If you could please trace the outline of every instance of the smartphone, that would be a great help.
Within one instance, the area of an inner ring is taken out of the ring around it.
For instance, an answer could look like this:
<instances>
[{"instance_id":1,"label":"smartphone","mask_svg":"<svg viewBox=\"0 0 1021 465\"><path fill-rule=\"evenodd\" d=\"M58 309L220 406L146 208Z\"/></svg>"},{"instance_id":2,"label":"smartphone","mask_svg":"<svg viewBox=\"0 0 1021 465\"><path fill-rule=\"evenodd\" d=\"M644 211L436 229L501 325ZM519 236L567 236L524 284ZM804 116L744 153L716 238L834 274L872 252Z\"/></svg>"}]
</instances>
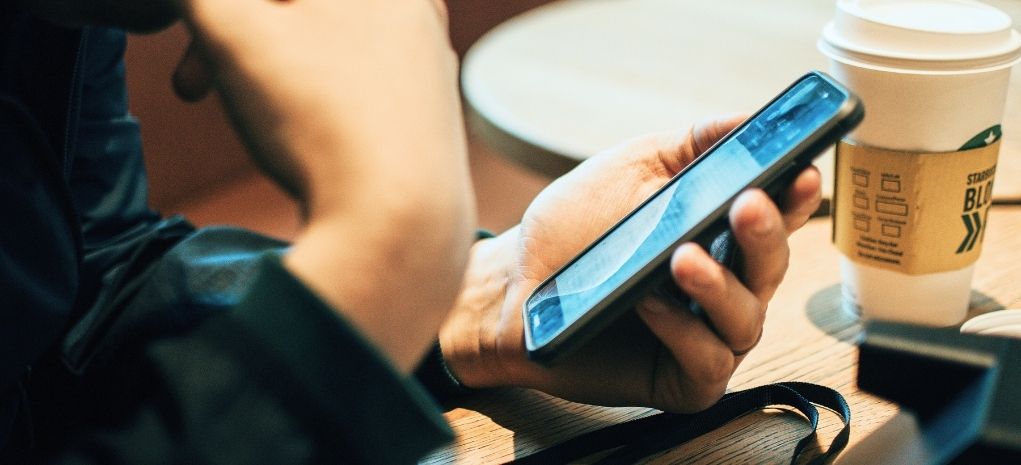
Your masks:
<instances>
[{"instance_id":1,"label":"smartphone","mask_svg":"<svg viewBox=\"0 0 1021 465\"><path fill-rule=\"evenodd\" d=\"M861 101L842 85L821 72L810 72L797 80L760 110L698 157L648 199L536 288L523 305L526 350L532 360L548 364L575 349L603 330L659 285L670 285L669 261L672 253L681 243L696 242L706 246L728 227L728 211L738 194L751 187L762 188L775 199L816 157L859 123L865 113Z\"/></svg>"}]
</instances>

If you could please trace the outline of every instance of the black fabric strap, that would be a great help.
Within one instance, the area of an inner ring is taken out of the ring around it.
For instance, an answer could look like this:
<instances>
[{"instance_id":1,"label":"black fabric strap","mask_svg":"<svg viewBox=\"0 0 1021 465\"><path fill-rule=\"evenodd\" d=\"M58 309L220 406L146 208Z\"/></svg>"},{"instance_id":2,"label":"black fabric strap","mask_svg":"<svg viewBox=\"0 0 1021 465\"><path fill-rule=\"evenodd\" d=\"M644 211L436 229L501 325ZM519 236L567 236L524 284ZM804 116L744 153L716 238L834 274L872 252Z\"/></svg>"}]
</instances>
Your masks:
<instances>
[{"instance_id":1,"label":"black fabric strap","mask_svg":"<svg viewBox=\"0 0 1021 465\"><path fill-rule=\"evenodd\" d=\"M596 453L615 450L596 463L601 465L633 463L648 456L665 451L718 428L739 417L773 406L790 406L803 414L810 424L811 432L799 440L792 455L791 464L795 463L807 446L815 442L819 415L816 405L832 411L842 418L844 426L826 450L806 463L813 465L828 463L846 446L849 438L851 414L848 404L840 393L830 388L804 382L783 382L726 394L716 405L702 412L687 415L663 413L618 424L587 433L510 463L517 465L564 463L578 460Z\"/></svg>"}]
</instances>

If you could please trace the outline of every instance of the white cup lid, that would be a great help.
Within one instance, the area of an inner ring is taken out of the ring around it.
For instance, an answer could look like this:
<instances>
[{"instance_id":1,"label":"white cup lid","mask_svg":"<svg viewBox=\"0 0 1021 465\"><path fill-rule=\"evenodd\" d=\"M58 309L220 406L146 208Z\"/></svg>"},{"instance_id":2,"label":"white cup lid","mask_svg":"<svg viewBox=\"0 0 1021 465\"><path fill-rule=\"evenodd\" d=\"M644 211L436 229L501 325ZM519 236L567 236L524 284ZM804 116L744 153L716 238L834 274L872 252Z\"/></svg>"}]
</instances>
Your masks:
<instances>
[{"instance_id":1,"label":"white cup lid","mask_svg":"<svg viewBox=\"0 0 1021 465\"><path fill-rule=\"evenodd\" d=\"M884 66L929 69L970 70L1012 66L1021 56L1021 34L1012 29L1012 20L1007 14L989 5L973 0L838 0L834 20L825 26L819 46L822 51L833 59Z\"/></svg>"},{"instance_id":2,"label":"white cup lid","mask_svg":"<svg viewBox=\"0 0 1021 465\"><path fill-rule=\"evenodd\" d=\"M970 333L984 335L1010 337L1021 338L1021 309L1011 309L991 312L977 316L967 321L961 326L960 331L964 333Z\"/></svg>"}]
</instances>

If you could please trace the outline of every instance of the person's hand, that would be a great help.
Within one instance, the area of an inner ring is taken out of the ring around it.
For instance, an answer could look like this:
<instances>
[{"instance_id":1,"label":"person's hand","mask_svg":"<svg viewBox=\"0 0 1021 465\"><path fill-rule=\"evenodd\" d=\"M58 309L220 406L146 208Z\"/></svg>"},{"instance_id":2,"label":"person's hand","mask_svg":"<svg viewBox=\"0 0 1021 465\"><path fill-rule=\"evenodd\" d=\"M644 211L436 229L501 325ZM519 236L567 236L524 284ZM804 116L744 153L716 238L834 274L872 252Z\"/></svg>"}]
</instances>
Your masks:
<instances>
[{"instance_id":1,"label":"person's hand","mask_svg":"<svg viewBox=\"0 0 1021 465\"><path fill-rule=\"evenodd\" d=\"M740 121L734 118L702 125L685 134L647 138L618 147L590 159L543 191L528 209L520 226L495 238L476 243L460 301L439 335L444 358L452 373L468 387L527 386L576 401L608 405L644 405L678 413L704 409L719 399L738 364L760 338L766 307L786 271L789 253L787 235L804 224L820 203L820 176L813 167L802 173L784 195L782 213L760 189L743 192L730 212L730 224L742 252L741 270L727 271L697 245L684 244L673 254L671 264L674 279L683 291L701 304L716 331L686 309L676 308L651 295L637 305L637 318L624 318L550 369L528 361L524 349L521 309L524 299L540 283L661 186L687 164Z\"/></svg>"},{"instance_id":2,"label":"person's hand","mask_svg":"<svg viewBox=\"0 0 1021 465\"><path fill-rule=\"evenodd\" d=\"M212 82L258 165L302 202L308 219L305 228L286 256L285 265L358 328L404 372L410 371L430 345L457 294L467 261L475 220L457 81L457 63L447 35L445 13L433 0L369 1L339 0L183 0L183 18L197 41L189 59L198 82ZM203 58L197 66L192 60L197 54Z\"/></svg>"}]
</instances>

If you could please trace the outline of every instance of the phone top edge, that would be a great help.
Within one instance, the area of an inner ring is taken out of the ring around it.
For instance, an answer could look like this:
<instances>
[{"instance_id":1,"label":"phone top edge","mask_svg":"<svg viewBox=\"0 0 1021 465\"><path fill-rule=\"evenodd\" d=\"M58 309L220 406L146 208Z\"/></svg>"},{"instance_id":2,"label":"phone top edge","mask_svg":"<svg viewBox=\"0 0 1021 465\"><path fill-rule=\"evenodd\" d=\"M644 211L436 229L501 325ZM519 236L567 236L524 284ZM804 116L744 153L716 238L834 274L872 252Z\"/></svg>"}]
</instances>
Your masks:
<instances>
[{"instance_id":1,"label":"phone top edge","mask_svg":"<svg viewBox=\"0 0 1021 465\"><path fill-rule=\"evenodd\" d=\"M848 132L856 127L863 120L865 113L865 108L862 100L842 83L837 80L825 72L817 70L812 70L802 78L812 75L818 76L830 85L839 90L844 94L846 98L837 114L844 117L839 119L838 122L842 129Z\"/></svg>"}]
</instances>

